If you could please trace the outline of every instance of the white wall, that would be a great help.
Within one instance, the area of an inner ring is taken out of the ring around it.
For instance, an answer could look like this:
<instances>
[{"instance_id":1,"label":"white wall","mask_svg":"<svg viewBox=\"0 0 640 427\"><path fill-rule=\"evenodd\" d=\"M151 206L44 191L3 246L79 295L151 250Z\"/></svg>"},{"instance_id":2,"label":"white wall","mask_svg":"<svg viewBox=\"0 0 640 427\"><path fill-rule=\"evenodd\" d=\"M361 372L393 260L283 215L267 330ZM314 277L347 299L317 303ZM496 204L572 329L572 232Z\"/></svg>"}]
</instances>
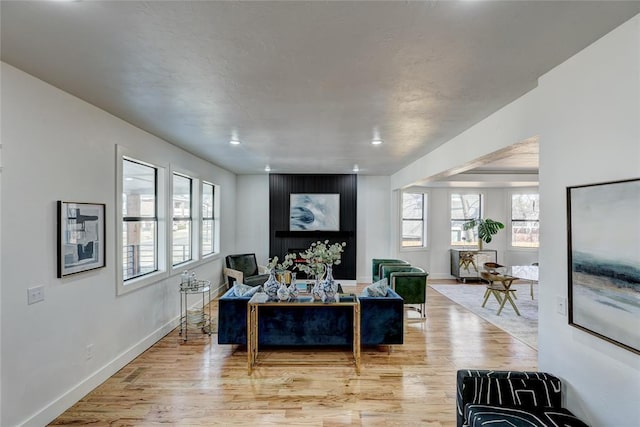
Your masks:
<instances>
[{"instance_id":1,"label":"white wall","mask_svg":"<svg viewBox=\"0 0 640 427\"><path fill-rule=\"evenodd\" d=\"M376 258L386 258L392 256L391 233L391 221L390 217L392 206L391 201L390 182L388 176L358 176L357 201L357 233L356 278L359 283L371 283L371 259Z\"/></svg>"},{"instance_id":2,"label":"white wall","mask_svg":"<svg viewBox=\"0 0 640 427\"><path fill-rule=\"evenodd\" d=\"M556 312L556 297L567 297L567 260L566 187L577 185L640 177L640 15L636 17L542 77L539 82L540 120L540 177L542 244L540 251L541 275L540 280L539 367L562 376L568 387L567 406L595 426L640 426L640 356L569 326L567 317Z\"/></svg>"},{"instance_id":3,"label":"white wall","mask_svg":"<svg viewBox=\"0 0 640 427\"><path fill-rule=\"evenodd\" d=\"M44 425L176 326L179 313L179 297L176 277L166 277L156 284L117 297L115 271L116 249L115 223L116 143L141 152L152 152L167 163L192 171L202 178L221 186L221 248L233 247L235 228L235 175L189 154L21 71L2 63L1 73L2 137L3 158L1 208L2 259L1 274L2 417L0 425ZM106 267L60 279L56 278L56 200L107 203ZM212 279L214 284L221 282L221 258L217 257L211 261L200 264L196 270L199 277ZM44 285L45 301L27 306L27 287ZM88 344L93 344L95 356L87 361L85 353Z\"/></svg>"},{"instance_id":4,"label":"white wall","mask_svg":"<svg viewBox=\"0 0 640 427\"><path fill-rule=\"evenodd\" d=\"M237 175L236 236L236 244L234 253L255 253L259 265L267 265L269 258L269 177L267 173L262 175Z\"/></svg>"}]
</instances>

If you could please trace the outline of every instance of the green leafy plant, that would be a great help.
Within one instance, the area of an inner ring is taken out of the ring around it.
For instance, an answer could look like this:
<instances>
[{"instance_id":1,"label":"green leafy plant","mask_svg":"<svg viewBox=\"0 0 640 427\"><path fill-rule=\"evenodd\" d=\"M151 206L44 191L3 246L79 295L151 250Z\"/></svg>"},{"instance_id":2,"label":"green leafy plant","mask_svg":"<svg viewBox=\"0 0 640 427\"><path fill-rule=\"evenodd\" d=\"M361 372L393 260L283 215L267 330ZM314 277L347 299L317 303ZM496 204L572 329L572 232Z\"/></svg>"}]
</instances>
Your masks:
<instances>
[{"instance_id":1,"label":"green leafy plant","mask_svg":"<svg viewBox=\"0 0 640 427\"><path fill-rule=\"evenodd\" d=\"M497 234L499 231L505 227L503 223L488 218L484 219L480 218L481 219L473 219L466 222L463 226L463 230L468 230L472 229L477 226L478 231L479 245L480 249L482 249L482 242L486 243L490 243L492 241L493 235Z\"/></svg>"},{"instance_id":2,"label":"green leafy plant","mask_svg":"<svg viewBox=\"0 0 640 427\"><path fill-rule=\"evenodd\" d=\"M270 270L274 269L277 271L285 271L293 265L294 261L298 254L292 253L288 253L290 254L285 255L284 260L280 263L278 263L279 259L278 256L274 256L269 262L266 267Z\"/></svg>"},{"instance_id":3,"label":"green leafy plant","mask_svg":"<svg viewBox=\"0 0 640 427\"><path fill-rule=\"evenodd\" d=\"M337 265L341 263L341 255L343 252L347 242L337 243L330 245L328 239L323 242L321 241L314 242L305 252L300 253L300 257L305 259L306 263L295 265L298 269L313 277L320 278L325 273L326 265Z\"/></svg>"}]
</instances>

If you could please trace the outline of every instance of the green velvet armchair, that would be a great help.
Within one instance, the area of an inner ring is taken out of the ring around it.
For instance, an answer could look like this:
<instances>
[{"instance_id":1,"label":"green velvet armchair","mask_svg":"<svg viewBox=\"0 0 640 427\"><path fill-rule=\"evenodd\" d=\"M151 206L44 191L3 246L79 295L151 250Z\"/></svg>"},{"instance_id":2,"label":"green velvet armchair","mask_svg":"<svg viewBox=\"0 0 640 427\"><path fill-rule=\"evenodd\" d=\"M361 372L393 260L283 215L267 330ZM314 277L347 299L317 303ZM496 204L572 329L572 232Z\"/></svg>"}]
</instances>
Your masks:
<instances>
[{"instance_id":1,"label":"green velvet armchair","mask_svg":"<svg viewBox=\"0 0 640 427\"><path fill-rule=\"evenodd\" d=\"M428 273L421 268L408 265L382 265L381 269L381 278L388 278L389 286L393 289L404 299L404 305L419 312L423 318L427 316L425 308L426 300L426 286Z\"/></svg>"},{"instance_id":2,"label":"green velvet armchair","mask_svg":"<svg viewBox=\"0 0 640 427\"><path fill-rule=\"evenodd\" d=\"M372 282L377 282L382 278L381 273L381 269L380 269L382 265L410 265L410 263L406 261L398 259L378 259L374 258L372 261Z\"/></svg>"}]
</instances>

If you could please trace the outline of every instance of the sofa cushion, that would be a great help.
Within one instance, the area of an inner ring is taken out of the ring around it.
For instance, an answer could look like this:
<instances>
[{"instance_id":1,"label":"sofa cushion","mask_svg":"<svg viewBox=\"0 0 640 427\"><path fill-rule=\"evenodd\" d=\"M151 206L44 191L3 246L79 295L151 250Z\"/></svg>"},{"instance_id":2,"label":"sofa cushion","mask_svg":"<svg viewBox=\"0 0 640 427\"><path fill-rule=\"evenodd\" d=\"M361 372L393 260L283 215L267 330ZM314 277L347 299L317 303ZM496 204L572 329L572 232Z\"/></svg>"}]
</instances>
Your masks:
<instances>
[{"instance_id":1,"label":"sofa cushion","mask_svg":"<svg viewBox=\"0 0 640 427\"><path fill-rule=\"evenodd\" d=\"M467 404L465 407L465 418L468 422L463 426L481 426L485 425L500 426L555 427L559 426L568 427L589 427L585 423L576 417L569 411L563 408L543 408L535 409L511 408L499 406L475 404Z\"/></svg>"},{"instance_id":2,"label":"sofa cushion","mask_svg":"<svg viewBox=\"0 0 640 427\"><path fill-rule=\"evenodd\" d=\"M562 403L560 379L511 378L465 377L463 383L462 398L464 402L471 404L479 404L529 408L560 408Z\"/></svg>"},{"instance_id":3,"label":"sofa cushion","mask_svg":"<svg viewBox=\"0 0 640 427\"><path fill-rule=\"evenodd\" d=\"M387 290L389 289L388 284L388 280L385 278L369 285L362 290L361 296L370 297L383 297L387 296Z\"/></svg>"},{"instance_id":4,"label":"sofa cushion","mask_svg":"<svg viewBox=\"0 0 640 427\"><path fill-rule=\"evenodd\" d=\"M240 283L236 283L232 288L233 292L229 296L244 297L249 297L253 296L257 292L262 291L262 286L251 286L244 284Z\"/></svg>"}]
</instances>

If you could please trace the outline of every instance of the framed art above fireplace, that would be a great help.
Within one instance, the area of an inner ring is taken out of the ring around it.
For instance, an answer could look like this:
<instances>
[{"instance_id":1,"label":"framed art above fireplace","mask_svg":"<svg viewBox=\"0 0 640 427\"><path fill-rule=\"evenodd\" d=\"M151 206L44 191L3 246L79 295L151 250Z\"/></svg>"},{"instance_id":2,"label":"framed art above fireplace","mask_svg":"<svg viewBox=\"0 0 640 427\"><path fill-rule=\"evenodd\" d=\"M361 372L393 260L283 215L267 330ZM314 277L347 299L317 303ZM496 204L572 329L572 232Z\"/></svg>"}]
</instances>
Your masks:
<instances>
[{"instance_id":1,"label":"framed art above fireplace","mask_svg":"<svg viewBox=\"0 0 640 427\"><path fill-rule=\"evenodd\" d=\"M340 231L340 194L330 194L290 193L290 200L289 231Z\"/></svg>"}]
</instances>

